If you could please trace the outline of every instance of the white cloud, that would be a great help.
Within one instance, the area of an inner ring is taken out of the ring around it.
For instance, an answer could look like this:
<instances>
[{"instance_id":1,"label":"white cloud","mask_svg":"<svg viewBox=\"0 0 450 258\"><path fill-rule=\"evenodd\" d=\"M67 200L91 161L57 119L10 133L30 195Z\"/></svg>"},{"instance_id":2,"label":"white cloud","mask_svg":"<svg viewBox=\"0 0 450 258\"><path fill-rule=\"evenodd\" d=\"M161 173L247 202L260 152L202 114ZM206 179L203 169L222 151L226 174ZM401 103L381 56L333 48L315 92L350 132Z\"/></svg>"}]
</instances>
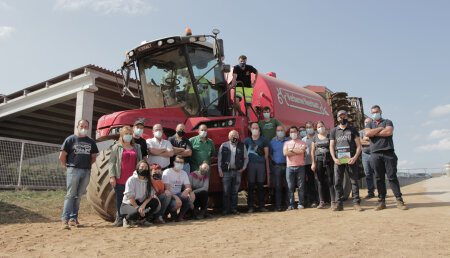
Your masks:
<instances>
[{"instance_id":1,"label":"white cloud","mask_svg":"<svg viewBox=\"0 0 450 258\"><path fill-rule=\"evenodd\" d=\"M143 0L57 0L54 9L59 10L65 10L74 11L82 9L87 9L104 14L120 13L124 13L132 15L145 13L154 8L147 1Z\"/></svg>"},{"instance_id":2,"label":"white cloud","mask_svg":"<svg viewBox=\"0 0 450 258\"><path fill-rule=\"evenodd\" d=\"M428 137L430 139L436 139L449 138L450 140L450 129L436 129L438 130L433 130Z\"/></svg>"},{"instance_id":3,"label":"white cloud","mask_svg":"<svg viewBox=\"0 0 450 258\"><path fill-rule=\"evenodd\" d=\"M446 138L444 138L440 140L436 143L432 144L423 145L416 148L415 149L416 152L422 152L441 151L450 151L450 137ZM443 154L441 153L440 153L441 155Z\"/></svg>"},{"instance_id":4,"label":"white cloud","mask_svg":"<svg viewBox=\"0 0 450 258\"><path fill-rule=\"evenodd\" d=\"M9 36L11 33L15 31L16 30L12 27L8 26L0 26L0 38L4 38Z\"/></svg>"},{"instance_id":5,"label":"white cloud","mask_svg":"<svg viewBox=\"0 0 450 258\"><path fill-rule=\"evenodd\" d=\"M399 160L397 166L398 164L398 168L402 169L407 168L412 168L415 164L415 162L414 161L406 160Z\"/></svg>"},{"instance_id":6,"label":"white cloud","mask_svg":"<svg viewBox=\"0 0 450 258\"><path fill-rule=\"evenodd\" d=\"M450 115L450 104L446 104L444 105L436 106L436 107L432 109L430 113L431 115L436 117L439 116Z\"/></svg>"}]
</instances>

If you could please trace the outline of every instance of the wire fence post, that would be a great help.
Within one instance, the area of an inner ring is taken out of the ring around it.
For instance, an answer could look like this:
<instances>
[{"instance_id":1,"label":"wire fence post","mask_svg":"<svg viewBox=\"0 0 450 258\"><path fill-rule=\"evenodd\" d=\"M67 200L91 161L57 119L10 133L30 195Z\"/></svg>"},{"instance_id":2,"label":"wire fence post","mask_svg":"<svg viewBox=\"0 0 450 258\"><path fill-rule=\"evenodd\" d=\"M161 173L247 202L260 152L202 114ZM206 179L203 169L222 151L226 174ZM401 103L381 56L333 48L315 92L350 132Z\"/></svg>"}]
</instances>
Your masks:
<instances>
[{"instance_id":1,"label":"wire fence post","mask_svg":"<svg viewBox=\"0 0 450 258\"><path fill-rule=\"evenodd\" d=\"M21 185L21 180L22 168L24 152L24 147L25 143L26 142L22 141L21 146L21 151L19 165L19 169L18 182L17 186L20 187Z\"/></svg>"}]
</instances>

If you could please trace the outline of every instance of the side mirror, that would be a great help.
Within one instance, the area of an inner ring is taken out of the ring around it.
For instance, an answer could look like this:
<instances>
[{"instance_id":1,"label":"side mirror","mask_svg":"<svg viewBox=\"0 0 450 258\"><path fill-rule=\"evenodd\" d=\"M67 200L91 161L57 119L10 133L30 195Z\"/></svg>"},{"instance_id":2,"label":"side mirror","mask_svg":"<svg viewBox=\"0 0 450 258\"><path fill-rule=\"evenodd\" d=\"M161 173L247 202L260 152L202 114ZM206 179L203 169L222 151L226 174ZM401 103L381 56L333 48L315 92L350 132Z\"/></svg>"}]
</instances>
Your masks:
<instances>
[{"instance_id":1,"label":"side mirror","mask_svg":"<svg viewBox=\"0 0 450 258\"><path fill-rule=\"evenodd\" d=\"M213 52L214 56L220 58L224 56L224 52L223 41L222 39L216 39L216 41L214 45L213 46Z\"/></svg>"},{"instance_id":2,"label":"side mirror","mask_svg":"<svg viewBox=\"0 0 450 258\"><path fill-rule=\"evenodd\" d=\"M130 76L131 69L130 68L128 65L124 64L121 69L121 73L122 75L125 88L128 87Z\"/></svg>"}]
</instances>

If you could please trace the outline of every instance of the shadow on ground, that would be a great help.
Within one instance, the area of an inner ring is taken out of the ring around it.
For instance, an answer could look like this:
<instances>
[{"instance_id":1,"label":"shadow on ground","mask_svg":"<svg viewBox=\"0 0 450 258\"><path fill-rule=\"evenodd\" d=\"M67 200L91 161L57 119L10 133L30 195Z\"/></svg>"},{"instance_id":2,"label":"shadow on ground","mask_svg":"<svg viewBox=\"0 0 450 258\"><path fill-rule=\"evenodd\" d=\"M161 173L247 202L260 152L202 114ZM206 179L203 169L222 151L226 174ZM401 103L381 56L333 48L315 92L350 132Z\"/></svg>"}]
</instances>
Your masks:
<instances>
[{"instance_id":1,"label":"shadow on ground","mask_svg":"<svg viewBox=\"0 0 450 258\"><path fill-rule=\"evenodd\" d=\"M55 221L42 216L38 213L32 211L18 206L0 201L0 225L4 224L27 223L46 222L50 222Z\"/></svg>"}]
</instances>

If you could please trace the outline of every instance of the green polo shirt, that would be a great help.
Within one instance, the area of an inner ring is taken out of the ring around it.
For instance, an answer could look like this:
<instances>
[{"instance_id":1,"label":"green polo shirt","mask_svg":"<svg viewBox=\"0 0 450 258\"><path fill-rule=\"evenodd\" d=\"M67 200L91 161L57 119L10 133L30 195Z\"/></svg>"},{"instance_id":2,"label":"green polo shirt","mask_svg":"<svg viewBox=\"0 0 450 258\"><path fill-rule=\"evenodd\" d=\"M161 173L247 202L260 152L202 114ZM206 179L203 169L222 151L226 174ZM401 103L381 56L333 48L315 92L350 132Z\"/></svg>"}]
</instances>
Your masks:
<instances>
[{"instance_id":1,"label":"green polo shirt","mask_svg":"<svg viewBox=\"0 0 450 258\"><path fill-rule=\"evenodd\" d=\"M204 143L201 139L200 136L196 136L189 139L191 143L192 147L192 155L190 158L190 167L191 171L196 171L202 163L202 162L206 160L210 165L211 163L211 157L215 156L216 155L214 142L209 138L206 138L206 140Z\"/></svg>"},{"instance_id":2,"label":"green polo shirt","mask_svg":"<svg viewBox=\"0 0 450 258\"><path fill-rule=\"evenodd\" d=\"M277 126L282 125L282 124L278 119L274 118L270 118L269 122L262 120L259 121L258 124L261 130L263 138L264 137L269 143L276 135L276 130Z\"/></svg>"}]
</instances>

